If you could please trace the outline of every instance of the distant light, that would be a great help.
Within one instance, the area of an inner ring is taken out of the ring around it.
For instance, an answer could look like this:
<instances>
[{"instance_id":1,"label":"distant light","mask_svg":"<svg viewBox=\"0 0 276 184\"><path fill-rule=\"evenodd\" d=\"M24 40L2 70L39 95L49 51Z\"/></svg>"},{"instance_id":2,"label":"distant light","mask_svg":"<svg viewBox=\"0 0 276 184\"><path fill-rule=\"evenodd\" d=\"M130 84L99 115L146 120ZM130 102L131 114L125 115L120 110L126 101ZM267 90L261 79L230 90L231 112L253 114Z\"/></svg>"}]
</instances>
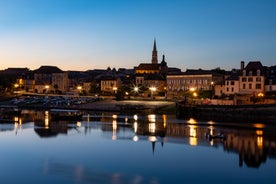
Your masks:
<instances>
[{"instance_id":1,"label":"distant light","mask_svg":"<svg viewBox=\"0 0 276 184\"><path fill-rule=\"evenodd\" d=\"M187 122L191 124L197 124L197 121L195 119L191 118L187 121Z\"/></svg>"},{"instance_id":2,"label":"distant light","mask_svg":"<svg viewBox=\"0 0 276 184\"><path fill-rule=\"evenodd\" d=\"M157 90L156 87L150 87L149 89L153 92L155 92Z\"/></svg>"},{"instance_id":3,"label":"distant light","mask_svg":"<svg viewBox=\"0 0 276 184\"><path fill-rule=\"evenodd\" d=\"M156 115L154 114L149 114L148 117L149 122L156 122Z\"/></svg>"},{"instance_id":4,"label":"distant light","mask_svg":"<svg viewBox=\"0 0 276 184\"><path fill-rule=\"evenodd\" d=\"M262 129L265 128L265 125L260 123L256 124L254 124L252 125L256 128Z\"/></svg>"},{"instance_id":5,"label":"distant light","mask_svg":"<svg viewBox=\"0 0 276 184\"><path fill-rule=\"evenodd\" d=\"M117 115L115 114L113 114L112 117L113 119L117 119Z\"/></svg>"},{"instance_id":6,"label":"distant light","mask_svg":"<svg viewBox=\"0 0 276 184\"><path fill-rule=\"evenodd\" d=\"M149 136L148 139L150 142L156 142L158 140L156 136Z\"/></svg>"},{"instance_id":7,"label":"distant light","mask_svg":"<svg viewBox=\"0 0 276 184\"><path fill-rule=\"evenodd\" d=\"M194 92L195 90L194 86L193 88L192 86L189 90L189 91Z\"/></svg>"},{"instance_id":8,"label":"distant light","mask_svg":"<svg viewBox=\"0 0 276 184\"><path fill-rule=\"evenodd\" d=\"M82 90L82 86L77 86L78 91L79 90Z\"/></svg>"},{"instance_id":9,"label":"distant light","mask_svg":"<svg viewBox=\"0 0 276 184\"><path fill-rule=\"evenodd\" d=\"M139 89L136 85L134 88L135 93L136 92L140 91L139 90Z\"/></svg>"},{"instance_id":10,"label":"distant light","mask_svg":"<svg viewBox=\"0 0 276 184\"><path fill-rule=\"evenodd\" d=\"M135 121L133 127L134 125L134 132L137 133L138 127L138 123L136 122Z\"/></svg>"},{"instance_id":11,"label":"distant light","mask_svg":"<svg viewBox=\"0 0 276 184\"><path fill-rule=\"evenodd\" d=\"M133 117L136 122L138 119L138 115L135 114Z\"/></svg>"},{"instance_id":12,"label":"distant light","mask_svg":"<svg viewBox=\"0 0 276 184\"><path fill-rule=\"evenodd\" d=\"M150 133L155 133L156 131L156 124L154 123L149 123L149 128L148 126L149 130Z\"/></svg>"},{"instance_id":13,"label":"distant light","mask_svg":"<svg viewBox=\"0 0 276 184\"><path fill-rule=\"evenodd\" d=\"M133 141L137 142L139 139L139 138L136 134L133 138Z\"/></svg>"},{"instance_id":14,"label":"distant light","mask_svg":"<svg viewBox=\"0 0 276 184\"><path fill-rule=\"evenodd\" d=\"M77 122L77 127L81 127L81 122Z\"/></svg>"},{"instance_id":15,"label":"distant light","mask_svg":"<svg viewBox=\"0 0 276 184\"><path fill-rule=\"evenodd\" d=\"M258 93L258 97L264 97L264 94L262 93Z\"/></svg>"}]
</instances>

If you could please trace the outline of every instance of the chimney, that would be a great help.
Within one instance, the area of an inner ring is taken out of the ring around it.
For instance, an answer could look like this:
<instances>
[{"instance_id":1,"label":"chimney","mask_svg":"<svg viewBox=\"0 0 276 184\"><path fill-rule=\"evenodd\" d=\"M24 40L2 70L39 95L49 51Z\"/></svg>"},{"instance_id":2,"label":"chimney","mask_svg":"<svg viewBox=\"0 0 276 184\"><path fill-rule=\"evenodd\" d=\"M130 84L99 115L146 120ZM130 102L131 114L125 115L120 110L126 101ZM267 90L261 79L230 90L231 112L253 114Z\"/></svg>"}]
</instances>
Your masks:
<instances>
[{"instance_id":1,"label":"chimney","mask_svg":"<svg viewBox=\"0 0 276 184\"><path fill-rule=\"evenodd\" d=\"M242 72L244 69L244 65L245 65L244 61L241 61L241 68L240 68Z\"/></svg>"}]
</instances>

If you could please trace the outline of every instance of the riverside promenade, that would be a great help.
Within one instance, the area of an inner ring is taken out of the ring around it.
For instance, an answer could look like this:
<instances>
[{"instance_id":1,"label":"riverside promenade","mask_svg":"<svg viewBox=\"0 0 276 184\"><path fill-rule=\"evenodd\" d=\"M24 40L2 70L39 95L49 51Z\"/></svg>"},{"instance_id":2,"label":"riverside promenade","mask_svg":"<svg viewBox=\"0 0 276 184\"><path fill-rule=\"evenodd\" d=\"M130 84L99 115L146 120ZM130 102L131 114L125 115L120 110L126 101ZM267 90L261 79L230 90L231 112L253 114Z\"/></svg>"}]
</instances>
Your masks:
<instances>
[{"instance_id":1,"label":"riverside promenade","mask_svg":"<svg viewBox=\"0 0 276 184\"><path fill-rule=\"evenodd\" d=\"M162 113L175 113L175 102L171 101L163 100L145 99L141 99L123 100L118 101L111 98L105 98L97 100L87 97L68 98L64 96L55 96L51 97L43 96L35 96L31 97L15 98L9 100L0 102L0 108L11 107L15 107L21 109L49 109L53 108L58 109L70 109L74 110L97 111L122 112L133 112L137 111L149 113L155 113L161 110Z\"/></svg>"}]
</instances>

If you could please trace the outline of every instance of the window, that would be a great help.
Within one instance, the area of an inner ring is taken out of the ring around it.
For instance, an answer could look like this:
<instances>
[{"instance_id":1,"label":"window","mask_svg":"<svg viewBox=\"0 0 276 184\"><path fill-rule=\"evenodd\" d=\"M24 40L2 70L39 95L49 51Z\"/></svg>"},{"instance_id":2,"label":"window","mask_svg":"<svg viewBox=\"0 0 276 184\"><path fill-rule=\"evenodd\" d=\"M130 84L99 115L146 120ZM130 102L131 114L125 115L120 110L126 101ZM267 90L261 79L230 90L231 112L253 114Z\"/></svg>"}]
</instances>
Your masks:
<instances>
[{"instance_id":1,"label":"window","mask_svg":"<svg viewBox=\"0 0 276 184\"><path fill-rule=\"evenodd\" d=\"M229 85L229 81L228 82L227 80L226 85Z\"/></svg>"},{"instance_id":2,"label":"window","mask_svg":"<svg viewBox=\"0 0 276 184\"><path fill-rule=\"evenodd\" d=\"M248 77L248 82L253 82L253 78L251 76L249 79Z\"/></svg>"},{"instance_id":3,"label":"window","mask_svg":"<svg viewBox=\"0 0 276 184\"><path fill-rule=\"evenodd\" d=\"M259 77L257 77L256 80L256 82L261 82L261 78Z\"/></svg>"},{"instance_id":4,"label":"window","mask_svg":"<svg viewBox=\"0 0 276 184\"><path fill-rule=\"evenodd\" d=\"M261 72L259 68L257 71L257 76L260 76Z\"/></svg>"},{"instance_id":5,"label":"window","mask_svg":"<svg viewBox=\"0 0 276 184\"><path fill-rule=\"evenodd\" d=\"M231 81L231 85L234 85L234 81Z\"/></svg>"},{"instance_id":6,"label":"window","mask_svg":"<svg viewBox=\"0 0 276 184\"><path fill-rule=\"evenodd\" d=\"M229 90L228 86L226 89L227 93Z\"/></svg>"},{"instance_id":7,"label":"window","mask_svg":"<svg viewBox=\"0 0 276 184\"><path fill-rule=\"evenodd\" d=\"M242 79L242 82L246 82L247 80L244 76Z\"/></svg>"},{"instance_id":8,"label":"window","mask_svg":"<svg viewBox=\"0 0 276 184\"><path fill-rule=\"evenodd\" d=\"M234 88L233 87L231 88L232 92L234 92Z\"/></svg>"},{"instance_id":9,"label":"window","mask_svg":"<svg viewBox=\"0 0 276 184\"><path fill-rule=\"evenodd\" d=\"M252 89L252 84L250 83L249 85L249 89Z\"/></svg>"},{"instance_id":10,"label":"window","mask_svg":"<svg viewBox=\"0 0 276 184\"><path fill-rule=\"evenodd\" d=\"M256 84L256 89L261 89L261 84Z\"/></svg>"},{"instance_id":11,"label":"window","mask_svg":"<svg viewBox=\"0 0 276 184\"><path fill-rule=\"evenodd\" d=\"M249 71L249 76L252 76L252 71Z\"/></svg>"},{"instance_id":12,"label":"window","mask_svg":"<svg viewBox=\"0 0 276 184\"><path fill-rule=\"evenodd\" d=\"M243 83L243 89L247 88L246 87L245 83L244 85Z\"/></svg>"},{"instance_id":13,"label":"window","mask_svg":"<svg viewBox=\"0 0 276 184\"><path fill-rule=\"evenodd\" d=\"M243 76L246 76L246 70L243 70Z\"/></svg>"}]
</instances>

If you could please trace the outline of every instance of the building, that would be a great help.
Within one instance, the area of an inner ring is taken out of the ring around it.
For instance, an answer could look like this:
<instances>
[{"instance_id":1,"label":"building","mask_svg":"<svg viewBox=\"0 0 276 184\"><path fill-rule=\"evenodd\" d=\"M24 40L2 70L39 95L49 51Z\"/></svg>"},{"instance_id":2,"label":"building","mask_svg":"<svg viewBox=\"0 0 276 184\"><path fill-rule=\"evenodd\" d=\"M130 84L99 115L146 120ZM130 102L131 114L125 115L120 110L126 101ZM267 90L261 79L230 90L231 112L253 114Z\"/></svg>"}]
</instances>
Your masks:
<instances>
[{"instance_id":1,"label":"building","mask_svg":"<svg viewBox=\"0 0 276 184\"><path fill-rule=\"evenodd\" d=\"M68 73L64 72L62 73L53 73L52 76L52 80L51 84L53 88L54 91L57 92L66 93L69 89L69 82Z\"/></svg>"},{"instance_id":2,"label":"building","mask_svg":"<svg viewBox=\"0 0 276 184\"><path fill-rule=\"evenodd\" d=\"M193 70L189 69L184 72L177 74L171 74L167 75L166 82L167 80L167 98L181 98L186 95L189 91L213 91L214 89L214 85L215 85L222 82L220 81L223 81L224 75L219 73L214 70L201 70L203 69Z\"/></svg>"},{"instance_id":3,"label":"building","mask_svg":"<svg viewBox=\"0 0 276 184\"><path fill-rule=\"evenodd\" d=\"M265 92L268 93L274 93L275 96L276 94L276 65L274 66L268 67L267 70L267 76L265 80Z\"/></svg>"},{"instance_id":4,"label":"building","mask_svg":"<svg viewBox=\"0 0 276 184\"><path fill-rule=\"evenodd\" d=\"M168 69L167 64L165 60L165 55L163 55L161 63L158 63L158 54L156 45L156 41L154 38L154 44L153 48L152 55L151 63L142 63L138 65L140 66L134 67L134 72L136 75L143 74L161 74L165 75L166 74Z\"/></svg>"},{"instance_id":5,"label":"building","mask_svg":"<svg viewBox=\"0 0 276 184\"><path fill-rule=\"evenodd\" d=\"M59 77L64 76L62 70L55 66L41 66L41 67L35 70L34 71L34 75L35 87L34 92L39 93L48 93L51 91L55 90L54 85L52 85L52 77L54 73L56 77L55 76L54 82L56 82L56 84L60 84L60 87L63 87L67 84L61 84L65 81ZM63 80L60 82L56 81L58 80ZM59 87L58 85L57 87ZM59 75L60 74L62 75Z\"/></svg>"},{"instance_id":6,"label":"building","mask_svg":"<svg viewBox=\"0 0 276 184\"><path fill-rule=\"evenodd\" d=\"M106 93L116 94L118 90L121 85L121 81L122 82L120 78L115 76L103 76L101 79L101 92Z\"/></svg>"},{"instance_id":7,"label":"building","mask_svg":"<svg viewBox=\"0 0 276 184\"><path fill-rule=\"evenodd\" d=\"M224 85L223 92L219 95L218 96L222 95L223 94L227 96L232 95L238 94L239 92L239 77L240 71L238 70L232 70L230 74L230 76L226 77L225 82L224 80Z\"/></svg>"},{"instance_id":8,"label":"building","mask_svg":"<svg viewBox=\"0 0 276 184\"><path fill-rule=\"evenodd\" d=\"M264 94L265 90L265 71L263 66L260 61L250 61L244 68L244 61L241 61L241 74L239 77L239 92L240 94L253 95L257 95L261 93Z\"/></svg>"}]
</instances>

